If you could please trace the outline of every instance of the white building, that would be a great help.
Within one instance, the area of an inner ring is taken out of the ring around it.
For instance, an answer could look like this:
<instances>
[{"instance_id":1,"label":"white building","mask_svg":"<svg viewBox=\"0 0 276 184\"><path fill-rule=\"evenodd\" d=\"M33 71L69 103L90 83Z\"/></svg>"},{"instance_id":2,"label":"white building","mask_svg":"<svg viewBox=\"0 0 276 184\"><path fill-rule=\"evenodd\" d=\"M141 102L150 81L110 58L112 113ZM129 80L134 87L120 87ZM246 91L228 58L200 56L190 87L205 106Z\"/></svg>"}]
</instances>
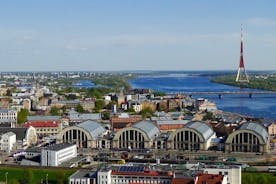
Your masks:
<instances>
[{"instance_id":1,"label":"white building","mask_svg":"<svg viewBox=\"0 0 276 184\"><path fill-rule=\"evenodd\" d=\"M232 166L234 167L217 167L219 168L212 167L208 168L204 168L204 173L213 174L221 174L225 176L227 176L227 184L241 184L241 167L237 166L236 167Z\"/></svg>"},{"instance_id":2,"label":"white building","mask_svg":"<svg viewBox=\"0 0 276 184\"><path fill-rule=\"evenodd\" d=\"M12 132L8 132L1 135L0 143L0 146L1 150L8 152L10 152L12 150L13 146L16 142L16 134Z\"/></svg>"},{"instance_id":3,"label":"white building","mask_svg":"<svg viewBox=\"0 0 276 184\"><path fill-rule=\"evenodd\" d=\"M10 127L15 127L15 125L17 122L17 111L13 110L5 109L0 109L0 121L1 125L3 123L9 123L10 125Z\"/></svg>"},{"instance_id":4,"label":"white building","mask_svg":"<svg viewBox=\"0 0 276 184\"><path fill-rule=\"evenodd\" d=\"M69 179L69 184L97 184L97 172L94 172L90 170L79 170L77 171L67 179Z\"/></svg>"},{"instance_id":5,"label":"white building","mask_svg":"<svg viewBox=\"0 0 276 184\"><path fill-rule=\"evenodd\" d=\"M44 166L58 166L62 163L67 161L73 158L77 157L77 149L76 145L71 144L67 143L64 143L60 144L55 144L51 145L46 148L41 150L41 165Z\"/></svg>"}]
</instances>

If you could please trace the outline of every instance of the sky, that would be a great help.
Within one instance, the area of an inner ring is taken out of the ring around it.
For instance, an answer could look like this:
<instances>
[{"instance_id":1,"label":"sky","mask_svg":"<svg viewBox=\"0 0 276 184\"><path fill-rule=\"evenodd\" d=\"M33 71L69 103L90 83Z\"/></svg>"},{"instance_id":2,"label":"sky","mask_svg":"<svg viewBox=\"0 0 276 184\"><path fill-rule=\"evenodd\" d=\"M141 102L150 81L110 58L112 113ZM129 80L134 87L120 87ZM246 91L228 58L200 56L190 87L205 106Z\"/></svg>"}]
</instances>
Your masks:
<instances>
[{"instance_id":1,"label":"sky","mask_svg":"<svg viewBox=\"0 0 276 184\"><path fill-rule=\"evenodd\" d=\"M112 71L137 70L236 70L239 64L240 38L241 23L243 25L244 55L245 66L247 70L276 70L276 0L230 0L226 1L218 0L139 0L133 1L127 0L25 0L0 1L0 71Z\"/></svg>"}]
</instances>

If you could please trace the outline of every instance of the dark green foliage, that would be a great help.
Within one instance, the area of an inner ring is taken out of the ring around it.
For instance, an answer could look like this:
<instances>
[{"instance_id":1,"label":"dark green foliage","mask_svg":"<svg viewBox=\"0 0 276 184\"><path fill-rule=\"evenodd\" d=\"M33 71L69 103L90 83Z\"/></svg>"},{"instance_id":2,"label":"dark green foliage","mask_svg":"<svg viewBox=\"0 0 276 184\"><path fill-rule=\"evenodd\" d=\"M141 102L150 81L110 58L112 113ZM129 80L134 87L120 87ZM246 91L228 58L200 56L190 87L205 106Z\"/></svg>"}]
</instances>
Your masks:
<instances>
[{"instance_id":1,"label":"dark green foliage","mask_svg":"<svg viewBox=\"0 0 276 184\"><path fill-rule=\"evenodd\" d=\"M25 183L32 184L37 184L42 182L46 183L46 178L48 178L48 183L50 184L50 183L54 184L59 182L59 183L63 182L64 184L69 182L67 182L68 177L76 171L76 169L64 169L60 168L48 169L37 167L39 168L29 168L25 167L17 168L9 168L5 166L0 168L0 179L0 183L5 181L5 174L2 174L8 172L7 178L9 184L16 184L20 183L21 184Z\"/></svg>"},{"instance_id":2,"label":"dark green foliage","mask_svg":"<svg viewBox=\"0 0 276 184\"><path fill-rule=\"evenodd\" d=\"M140 116L141 114L143 118L147 118L152 117L154 113L151 108L147 107L145 108L143 108L141 112L140 110Z\"/></svg>"},{"instance_id":3,"label":"dark green foliage","mask_svg":"<svg viewBox=\"0 0 276 184\"><path fill-rule=\"evenodd\" d=\"M104 120L109 120L110 118L110 113L106 111L101 113L101 118Z\"/></svg>"},{"instance_id":4,"label":"dark green foliage","mask_svg":"<svg viewBox=\"0 0 276 184\"><path fill-rule=\"evenodd\" d=\"M54 116L61 115L59 113L59 109L55 106L53 106L52 108L51 106L50 113L53 117Z\"/></svg>"},{"instance_id":5,"label":"dark green foliage","mask_svg":"<svg viewBox=\"0 0 276 184\"><path fill-rule=\"evenodd\" d=\"M218 76L211 79L212 82L222 83L223 84L240 87L243 88L251 88L267 90L276 91L276 77L268 77L267 79L261 78L250 78L250 82L248 83L244 83L236 82L235 80L235 76L233 75L225 75L223 76Z\"/></svg>"},{"instance_id":6,"label":"dark green foliage","mask_svg":"<svg viewBox=\"0 0 276 184\"><path fill-rule=\"evenodd\" d=\"M84 112L83 106L80 104L78 104L75 109L77 112L82 113Z\"/></svg>"},{"instance_id":7,"label":"dark green foliage","mask_svg":"<svg viewBox=\"0 0 276 184\"><path fill-rule=\"evenodd\" d=\"M22 109L18 112L17 119L17 123L20 124L24 123L27 119L28 113L29 113L27 109Z\"/></svg>"},{"instance_id":8,"label":"dark green foliage","mask_svg":"<svg viewBox=\"0 0 276 184\"><path fill-rule=\"evenodd\" d=\"M273 175L269 173L257 173L253 172L251 173L242 173L242 184L261 184L276 183L276 176Z\"/></svg>"},{"instance_id":9,"label":"dark green foliage","mask_svg":"<svg viewBox=\"0 0 276 184\"><path fill-rule=\"evenodd\" d=\"M105 105L103 100L96 100L95 102L95 106L94 110L95 112L99 112L100 110L104 108Z\"/></svg>"},{"instance_id":10,"label":"dark green foliage","mask_svg":"<svg viewBox=\"0 0 276 184\"><path fill-rule=\"evenodd\" d=\"M60 184L64 184L65 182L65 175L63 171L61 169L59 172L58 170L56 174L57 182L55 183Z\"/></svg>"},{"instance_id":11,"label":"dark green foliage","mask_svg":"<svg viewBox=\"0 0 276 184\"><path fill-rule=\"evenodd\" d=\"M204 121L209 120L215 120L215 118L212 112L206 112L206 114L204 115L202 120Z\"/></svg>"},{"instance_id":12,"label":"dark green foliage","mask_svg":"<svg viewBox=\"0 0 276 184\"><path fill-rule=\"evenodd\" d=\"M159 96L163 97L161 96L166 96L166 93L165 92L155 91L154 90L153 94L155 97Z\"/></svg>"}]
</instances>

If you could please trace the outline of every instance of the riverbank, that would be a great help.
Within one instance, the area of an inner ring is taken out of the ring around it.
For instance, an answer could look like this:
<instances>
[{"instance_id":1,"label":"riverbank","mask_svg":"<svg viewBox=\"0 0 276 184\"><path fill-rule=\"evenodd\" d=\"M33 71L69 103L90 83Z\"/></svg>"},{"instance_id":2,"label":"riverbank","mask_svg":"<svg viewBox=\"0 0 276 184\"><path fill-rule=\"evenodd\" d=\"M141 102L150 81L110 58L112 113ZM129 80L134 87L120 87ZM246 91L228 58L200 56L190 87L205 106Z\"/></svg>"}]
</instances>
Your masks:
<instances>
[{"instance_id":1,"label":"riverbank","mask_svg":"<svg viewBox=\"0 0 276 184\"><path fill-rule=\"evenodd\" d=\"M189 92L206 92L210 91L215 92L225 92L244 91L240 87L232 85L223 85L225 84L210 81L211 78L215 78L217 76L221 76L224 74L216 75L216 76L211 72L200 73L189 75L184 72L175 74L174 72L170 73L166 73L162 75L147 75L140 77L133 78L129 82L132 88L146 88L151 89L155 91L173 94ZM262 118L275 119L276 115L276 94L254 94L250 99L247 94L227 94L223 95L219 99L217 94L205 94L201 94L193 95L194 98L205 98L217 104L217 108L223 111L241 114L258 118ZM257 89L245 89L250 92L250 91L255 92ZM234 76L234 73L230 74ZM235 78L232 79L235 81Z\"/></svg>"},{"instance_id":2,"label":"riverbank","mask_svg":"<svg viewBox=\"0 0 276 184\"><path fill-rule=\"evenodd\" d=\"M268 77L270 76L263 77L259 76L257 77L255 76L250 78L250 82L248 83L240 83L235 81L236 76L234 75L224 75L222 76L217 76L210 78L210 81L213 82L226 85L234 86L242 88L247 88L263 90L276 91L276 77Z\"/></svg>"}]
</instances>

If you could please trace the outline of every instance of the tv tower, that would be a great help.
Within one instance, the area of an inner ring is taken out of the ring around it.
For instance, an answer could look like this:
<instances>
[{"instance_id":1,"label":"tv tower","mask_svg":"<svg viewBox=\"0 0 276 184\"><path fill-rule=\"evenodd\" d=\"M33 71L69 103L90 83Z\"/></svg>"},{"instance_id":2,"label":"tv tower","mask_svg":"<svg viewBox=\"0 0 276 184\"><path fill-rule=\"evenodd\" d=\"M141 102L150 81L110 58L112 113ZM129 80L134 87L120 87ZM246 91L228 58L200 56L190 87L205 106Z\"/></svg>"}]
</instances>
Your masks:
<instances>
[{"instance_id":1,"label":"tv tower","mask_svg":"<svg viewBox=\"0 0 276 184\"><path fill-rule=\"evenodd\" d=\"M241 26L241 41L240 56L239 68L238 69L236 78L236 82L245 82L249 83L249 79L245 69L243 55L243 33L242 24Z\"/></svg>"}]
</instances>

